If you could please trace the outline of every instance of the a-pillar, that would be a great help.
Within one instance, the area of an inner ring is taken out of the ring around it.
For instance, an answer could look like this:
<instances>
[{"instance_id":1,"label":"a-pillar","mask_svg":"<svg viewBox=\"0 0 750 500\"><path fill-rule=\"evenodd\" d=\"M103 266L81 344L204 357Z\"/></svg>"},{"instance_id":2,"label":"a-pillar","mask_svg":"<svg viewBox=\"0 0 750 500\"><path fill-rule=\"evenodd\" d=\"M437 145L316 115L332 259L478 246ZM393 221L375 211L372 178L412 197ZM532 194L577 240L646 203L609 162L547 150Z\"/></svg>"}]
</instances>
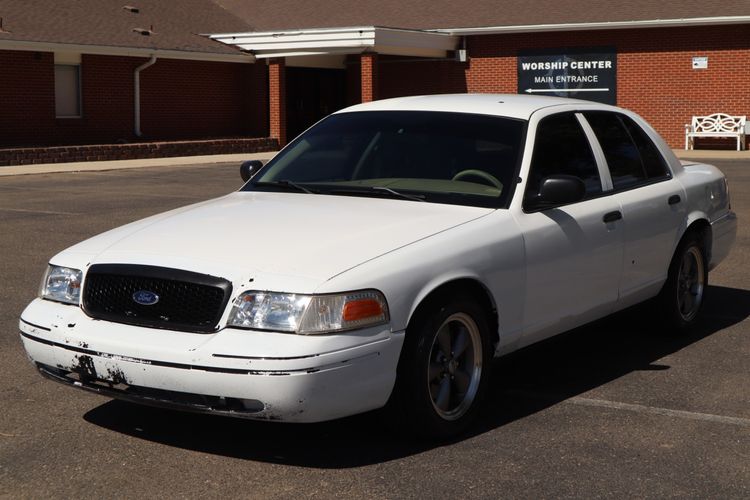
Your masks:
<instances>
[{"instance_id":1,"label":"a-pillar","mask_svg":"<svg viewBox=\"0 0 750 500\"><path fill-rule=\"evenodd\" d=\"M378 99L378 57L377 53L364 53L360 55L361 66L361 102L369 102Z\"/></svg>"},{"instance_id":2,"label":"a-pillar","mask_svg":"<svg viewBox=\"0 0 750 500\"><path fill-rule=\"evenodd\" d=\"M269 130L271 138L277 139L280 147L284 146L287 140L286 89L286 70L284 58L269 59Z\"/></svg>"}]
</instances>

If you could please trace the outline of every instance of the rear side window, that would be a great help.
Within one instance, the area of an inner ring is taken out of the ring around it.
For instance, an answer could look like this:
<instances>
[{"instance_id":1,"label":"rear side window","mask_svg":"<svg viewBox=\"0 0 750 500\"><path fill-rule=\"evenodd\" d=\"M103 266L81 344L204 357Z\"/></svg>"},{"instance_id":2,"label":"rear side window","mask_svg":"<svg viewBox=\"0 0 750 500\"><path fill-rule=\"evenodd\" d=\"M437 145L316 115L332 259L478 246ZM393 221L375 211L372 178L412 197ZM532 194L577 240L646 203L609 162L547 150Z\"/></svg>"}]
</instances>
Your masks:
<instances>
[{"instance_id":1,"label":"rear side window","mask_svg":"<svg viewBox=\"0 0 750 500\"><path fill-rule=\"evenodd\" d=\"M585 117L591 126L601 146L611 174L613 183L615 189L626 189L638 184L647 178L638 149L627 130L616 114L604 112L585 113Z\"/></svg>"},{"instance_id":2,"label":"rear side window","mask_svg":"<svg viewBox=\"0 0 750 500\"><path fill-rule=\"evenodd\" d=\"M665 178L669 177L669 171L665 160L652 141L641 127L628 117L624 115L617 115L625 126L633 139L639 151L642 162L648 179Z\"/></svg>"},{"instance_id":3,"label":"rear side window","mask_svg":"<svg viewBox=\"0 0 750 500\"><path fill-rule=\"evenodd\" d=\"M547 117L541 120L537 128L530 172L525 198L529 199L537 195L543 179L553 175L571 175L580 178L586 186L586 196L590 197L602 192L601 182L595 159L587 138L576 116L572 113L563 113Z\"/></svg>"},{"instance_id":4,"label":"rear side window","mask_svg":"<svg viewBox=\"0 0 750 500\"><path fill-rule=\"evenodd\" d=\"M668 176L666 165L661 155L641 128L626 116L608 112L586 112L585 117L591 126L601 146L609 168L615 190L627 189L657 178L663 178Z\"/></svg>"}]
</instances>

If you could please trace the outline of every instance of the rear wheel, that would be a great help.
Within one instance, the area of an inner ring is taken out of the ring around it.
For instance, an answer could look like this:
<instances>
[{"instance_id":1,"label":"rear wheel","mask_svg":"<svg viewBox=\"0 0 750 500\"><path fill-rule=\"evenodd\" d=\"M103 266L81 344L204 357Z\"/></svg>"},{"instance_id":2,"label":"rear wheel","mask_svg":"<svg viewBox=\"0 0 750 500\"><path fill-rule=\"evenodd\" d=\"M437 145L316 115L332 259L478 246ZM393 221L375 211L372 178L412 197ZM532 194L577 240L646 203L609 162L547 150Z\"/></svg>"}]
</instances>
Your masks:
<instances>
[{"instance_id":1,"label":"rear wheel","mask_svg":"<svg viewBox=\"0 0 750 500\"><path fill-rule=\"evenodd\" d=\"M448 438L465 430L475 418L484 395L491 365L492 351L486 316L483 310L473 302L462 300L435 304L427 307L413 319L407 330L405 343L399 363L398 377L391 404L397 426L405 422L418 436L434 438Z\"/></svg>"},{"instance_id":2,"label":"rear wheel","mask_svg":"<svg viewBox=\"0 0 750 500\"><path fill-rule=\"evenodd\" d=\"M705 291L708 284L708 270L703 247L700 240L694 233L684 239L679 246L671 262L668 277L659 297L659 303L667 325L677 331L684 331L695 323L703 304Z\"/></svg>"}]
</instances>

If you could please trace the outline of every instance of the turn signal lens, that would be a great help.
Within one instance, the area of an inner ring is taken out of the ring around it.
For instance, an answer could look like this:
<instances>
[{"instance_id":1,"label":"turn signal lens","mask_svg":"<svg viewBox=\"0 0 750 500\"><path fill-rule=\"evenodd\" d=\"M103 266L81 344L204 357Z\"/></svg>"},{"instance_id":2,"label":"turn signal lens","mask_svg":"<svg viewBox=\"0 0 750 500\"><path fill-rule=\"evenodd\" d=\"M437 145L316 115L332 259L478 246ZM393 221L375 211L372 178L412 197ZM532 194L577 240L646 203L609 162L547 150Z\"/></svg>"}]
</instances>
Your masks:
<instances>
[{"instance_id":1,"label":"turn signal lens","mask_svg":"<svg viewBox=\"0 0 750 500\"><path fill-rule=\"evenodd\" d=\"M377 290L364 290L363 291L332 295L322 295L314 296L302 320L298 333L310 334L343 331L383 324L389 321L388 308L384 296Z\"/></svg>"},{"instance_id":2,"label":"turn signal lens","mask_svg":"<svg viewBox=\"0 0 750 500\"><path fill-rule=\"evenodd\" d=\"M343 320L348 322L361 320L374 317L381 317L383 313L383 309L381 303L374 299L361 299L348 302L344 305L343 316Z\"/></svg>"}]
</instances>

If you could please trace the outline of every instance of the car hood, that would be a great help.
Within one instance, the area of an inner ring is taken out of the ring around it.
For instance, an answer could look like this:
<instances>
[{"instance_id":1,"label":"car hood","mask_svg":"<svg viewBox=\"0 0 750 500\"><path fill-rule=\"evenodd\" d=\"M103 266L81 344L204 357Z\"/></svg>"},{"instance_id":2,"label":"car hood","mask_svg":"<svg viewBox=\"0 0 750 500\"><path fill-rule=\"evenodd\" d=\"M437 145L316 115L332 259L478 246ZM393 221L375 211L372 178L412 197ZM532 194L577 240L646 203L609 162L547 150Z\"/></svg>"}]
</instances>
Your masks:
<instances>
[{"instance_id":1,"label":"car hood","mask_svg":"<svg viewBox=\"0 0 750 500\"><path fill-rule=\"evenodd\" d=\"M258 282L258 275L294 277L303 282L289 285L309 289L342 272L398 248L490 213L492 209L401 200L308 194L263 192L237 192L223 197L158 215L118 228L75 245L53 259L54 264L83 267L96 263L134 263L177 268L226 277L234 281L251 280Z\"/></svg>"}]
</instances>

